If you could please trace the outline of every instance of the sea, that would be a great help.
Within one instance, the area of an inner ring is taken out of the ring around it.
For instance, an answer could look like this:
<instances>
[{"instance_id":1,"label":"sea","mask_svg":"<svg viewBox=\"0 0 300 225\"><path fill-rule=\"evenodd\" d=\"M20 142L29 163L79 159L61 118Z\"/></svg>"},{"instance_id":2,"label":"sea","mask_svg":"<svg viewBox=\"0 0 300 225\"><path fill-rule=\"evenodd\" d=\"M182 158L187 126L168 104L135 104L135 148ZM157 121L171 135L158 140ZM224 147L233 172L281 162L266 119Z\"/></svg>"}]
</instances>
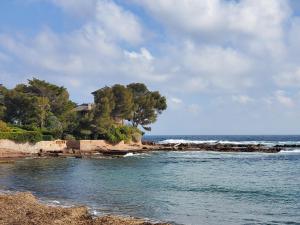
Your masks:
<instances>
[{"instance_id":1,"label":"sea","mask_svg":"<svg viewBox=\"0 0 300 225\"><path fill-rule=\"evenodd\" d=\"M29 191L36 195L41 201L51 205L71 206L78 205L87 205L94 216L112 214L145 218L151 221L163 221L178 225L183 224L187 225L250 224L274 224L300 225L300 149L291 148L277 153L236 153L202 152L193 151L187 152L152 152L145 154L128 154L123 157L101 157L89 159L62 158L42 159L26 159L20 160L13 164L0 164L0 189L4 192ZM226 143L239 144L258 143L273 146L279 144L300 144L300 136L296 135L274 136L210 136L163 135L159 136L144 136L145 140L161 143Z\"/></svg>"}]
</instances>

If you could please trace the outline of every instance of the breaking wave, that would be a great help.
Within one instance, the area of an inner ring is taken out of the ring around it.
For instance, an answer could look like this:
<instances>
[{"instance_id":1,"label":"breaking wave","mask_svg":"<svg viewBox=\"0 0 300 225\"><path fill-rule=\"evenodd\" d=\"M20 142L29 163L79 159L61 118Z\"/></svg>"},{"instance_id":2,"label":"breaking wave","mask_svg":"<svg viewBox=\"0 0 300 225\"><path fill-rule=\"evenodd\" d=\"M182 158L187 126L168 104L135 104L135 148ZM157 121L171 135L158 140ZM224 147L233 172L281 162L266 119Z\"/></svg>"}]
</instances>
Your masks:
<instances>
[{"instance_id":1,"label":"breaking wave","mask_svg":"<svg viewBox=\"0 0 300 225\"><path fill-rule=\"evenodd\" d=\"M179 139L167 139L165 140L157 142L160 144L219 144L217 143L222 144L243 145L257 145L259 144L272 147L272 146L279 145L300 145L300 141L239 141L219 140L197 140Z\"/></svg>"},{"instance_id":2,"label":"breaking wave","mask_svg":"<svg viewBox=\"0 0 300 225\"><path fill-rule=\"evenodd\" d=\"M142 158L146 156L150 156L148 154L144 153L134 153L130 152L126 154L122 157L126 157L124 158L129 157L141 157Z\"/></svg>"},{"instance_id":3,"label":"breaking wave","mask_svg":"<svg viewBox=\"0 0 300 225\"><path fill-rule=\"evenodd\" d=\"M298 153L296 154L300 153L300 149L284 149L286 150L281 150L280 153Z\"/></svg>"}]
</instances>

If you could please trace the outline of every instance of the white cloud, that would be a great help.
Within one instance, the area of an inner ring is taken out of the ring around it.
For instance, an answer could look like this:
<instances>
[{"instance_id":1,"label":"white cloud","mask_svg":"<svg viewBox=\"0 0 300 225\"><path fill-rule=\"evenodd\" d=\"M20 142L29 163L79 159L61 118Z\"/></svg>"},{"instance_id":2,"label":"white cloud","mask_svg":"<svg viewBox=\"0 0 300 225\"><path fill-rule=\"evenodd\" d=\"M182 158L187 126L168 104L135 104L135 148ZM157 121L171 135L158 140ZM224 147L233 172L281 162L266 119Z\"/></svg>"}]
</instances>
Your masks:
<instances>
[{"instance_id":1,"label":"white cloud","mask_svg":"<svg viewBox=\"0 0 300 225\"><path fill-rule=\"evenodd\" d=\"M246 95L233 95L232 98L233 101L240 104L246 104L254 102L254 99Z\"/></svg>"},{"instance_id":2,"label":"white cloud","mask_svg":"<svg viewBox=\"0 0 300 225\"><path fill-rule=\"evenodd\" d=\"M187 109L188 112L194 115L198 115L200 113L201 109L201 107L197 104L192 104L188 106Z\"/></svg>"},{"instance_id":3,"label":"white cloud","mask_svg":"<svg viewBox=\"0 0 300 225\"><path fill-rule=\"evenodd\" d=\"M174 109L176 110L181 109L184 105L183 101L182 100L182 99L175 97L169 97L167 98L168 106L170 109Z\"/></svg>"},{"instance_id":4,"label":"white cloud","mask_svg":"<svg viewBox=\"0 0 300 225\"><path fill-rule=\"evenodd\" d=\"M150 61L154 59L154 58L150 52L145 48L141 48L140 51L141 52L130 51L132 52L126 51L124 51L124 54L130 58L133 59L137 59L148 60Z\"/></svg>"},{"instance_id":5,"label":"white cloud","mask_svg":"<svg viewBox=\"0 0 300 225\"><path fill-rule=\"evenodd\" d=\"M200 77L191 77L193 78L188 78L183 82L183 86L182 84L178 84L182 87L183 91L192 92L202 92L208 89L209 84L207 80Z\"/></svg>"},{"instance_id":6,"label":"white cloud","mask_svg":"<svg viewBox=\"0 0 300 225\"><path fill-rule=\"evenodd\" d=\"M295 101L294 103L293 99L286 95L285 91L281 90L277 90L274 95L276 100L279 101L277 102L283 105L283 106L290 107L290 108L295 106Z\"/></svg>"},{"instance_id":7,"label":"white cloud","mask_svg":"<svg viewBox=\"0 0 300 225\"><path fill-rule=\"evenodd\" d=\"M2 45L24 62L42 70L78 76L89 74L89 76L119 76L126 77L130 80L136 79L140 81L159 82L169 82L168 86L175 89L194 92L204 91L215 92L237 92L255 86L260 73L259 68L264 68L259 59L252 55L253 46L258 49L263 49L261 45L263 39L263 45L271 44L273 50L281 44L274 44L273 40L279 43L282 37L282 24L289 15L289 10L283 0L266 1L250 0L237 1L205 0L201 1L193 0L183 0L175 4L174 0L156 1L141 0L136 4L141 4L166 27L166 38L169 44L159 43L151 47L144 47L145 29L138 16L111 0L94 0L90 1L68 0L64 1L48 0L71 13L80 13L81 9L89 12L89 19L79 29L63 34L58 34L50 29L43 30L33 39L20 39L7 36L1 38ZM243 45L252 46L251 49L244 49ZM132 46L129 51L122 46ZM208 35L209 39L201 37Z\"/></svg>"},{"instance_id":8,"label":"white cloud","mask_svg":"<svg viewBox=\"0 0 300 225\"><path fill-rule=\"evenodd\" d=\"M248 77L244 76L249 72L251 63L249 59L245 56L234 49L217 47L215 46L203 46L198 47L186 49L183 56L184 64L185 68L197 77L203 79L207 82L212 86L216 88L227 89L235 89L241 87L248 87L252 85Z\"/></svg>"},{"instance_id":9,"label":"white cloud","mask_svg":"<svg viewBox=\"0 0 300 225\"><path fill-rule=\"evenodd\" d=\"M120 68L122 74L123 73L130 75L134 78L145 81L162 82L166 81L169 77L169 75L165 72L164 68L163 70L159 70L157 66L158 62L155 61L155 57L145 48L141 47L140 52L132 51L124 51L124 57L125 57L119 68Z\"/></svg>"},{"instance_id":10,"label":"white cloud","mask_svg":"<svg viewBox=\"0 0 300 225\"><path fill-rule=\"evenodd\" d=\"M86 21L90 23L89 25L99 30L99 32L104 32L109 39L115 38L117 40L125 41L132 44L136 44L142 42L143 38L143 27L140 23L139 18L129 11L121 7L112 0L90 0L86 1L82 0L46 0L53 3L65 11L73 14L76 16L83 16L87 17Z\"/></svg>"},{"instance_id":11,"label":"white cloud","mask_svg":"<svg viewBox=\"0 0 300 225\"><path fill-rule=\"evenodd\" d=\"M69 14L63 20L80 20L72 29L63 32L50 22L48 29L44 25L42 30L35 30L36 35L23 33L0 33L0 76L10 84L23 81L31 74L36 74L42 78L67 86L81 100L83 92L87 95L96 88L114 83L144 82L150 87L169 94L168 102L173 114L188 113L198 115L201 111L200 105L190 103L199 101L199 96L207 103L204 110L223 121L225 117L231 116L233 107L239 112L243 112L247 105L251 103L251 115L261 115L262 120L266 117L263 111L267 109L275 113L283 110L296 112L296 97L292 95L294 88L300 87L299 51L300 18L293 16L286 0L164 0L130 0L125 2L110 0L27 0L32 1L50 1ZM144 9L135 14L135 7L130 6L134 3L143 6L148 15L144 16ZM255 100L244 93L255 96ZM275 91L282 88L286 91Z\"/></svg>"},{"instance_id":12,"label":"white cloud","mask_svg":"<svg viewBox=\"0 0 300 225\"><path fill-rule=\"evenodd\" d=\"M257 0L226 1L222 0L184 0L180 1L172 0L131 0L138 4L143 5L148 12L155 18L165 25L168 30L179 35L189 36L202 40L224 43L237 43L256 54L260 54L265 51L276 56L282 53L283 49L281 41L284 32L282 28L283 24L287 21L290 15L290 10L285 0L269 0L265 1Z\"/></svg>"},{"instance_id":13,"label":"white cloud","mask_svg":"<svg viewBox=\"0 0 300 225\"><path fill-rule=\"evenodd\" d=\"M166 54L163 56L163 60L159 60L158 66L162 66L169 70L165 73L169 73L174 86L178 88L178 90L192 92L235 92L243 89L252 87L254 82L253 69L253 60L243 53L235 49L227 47L223 47L215 45L199 45L191 40L181 43L177 43L165 50Z\"/></svg>"},{"instance_id":14,"label":"white cloud","mask_svg":"<svg viewBox=\"0 0 300 225\"><path fill-rule=\"evenodd\" d=\"M52 2L63 9L64 10L69 13L71 13L77 16L88 16L93 15L94 10L98 0L47 0Z\"/></svg>"},{"instance_id":15,"label":"white cloud","mask_svg":"<svg viewBox=\"0 0 300 225\"><path fill-rule=\"evenodd\" d=\"M116 4L112 1L97 0L89 20L77 29L67 33L57 33L49 28L43 28L34 38L18 35L14 36L10 34L0 34L0 47L4 48L8 55L17 58L23 66L31 68L36 73L41 72L55 76L74 76L78 79L82 79L87 77L100 79L100 77L117 76L121 75L129 77L134 76L136 71L142 79L158 80L164 79L152 66L149 62L141 65L140 61L129 61L124 55L124 50L121 44L131 45L135 45L141 42L143 38L142 36L143 28L135 15ZM80 8L84 1L69 1L55 1L55 3L69 10L73 10L72 6ZM141 56L145 59L149 60L154 58L147 49L141 48Z\"/></svg>"},{"instance_id":16,"label":"white cloud","mask_svg":"<svg viewBox=\"0 0 300 225\"><path fill-rule=\"evenodd\" d=\"M290 71L284 72L274 77L275 81L276 82L278 86L287 87L294 87L292 86L299 87L300 85L300 67L297 68Z\"/></svg>"},{"instance_id":17,"label":"white cloud","mask_svg":"<svg viewBox=\"0 0 300 225\"><path fill-rule=\"evenodd\" d=\"M175 104L182 104L182 100L178 98L174 97L172 97L170 98L170 102L171 102Z\"/></svg>"},{"instance_id":18,"label":"white cloud","mask_svg":"<svg viewBox=\"0 0 300 225\"><path fill-rule=\"evenodd\" d=\"M140 24L139 20L135 15L130 12L125 10L113 2L111 1L98 1L96 13L96 17L97 25L102 27L108 35L113 36L117 38L125 41L132 44L140 43L143 39L142 35L143 29Z\"/></svg>"},{"instance_id":19,"label":"white cloud","mask_svg":"<svg viewBox=\"0 0 300 225\"><path fill-rule=\"evenodd\" d=\"M72 86L76 88L80 87L81 83L79 80L75 79L70 79L69 82Z\"/></svg>"}]
</instances>

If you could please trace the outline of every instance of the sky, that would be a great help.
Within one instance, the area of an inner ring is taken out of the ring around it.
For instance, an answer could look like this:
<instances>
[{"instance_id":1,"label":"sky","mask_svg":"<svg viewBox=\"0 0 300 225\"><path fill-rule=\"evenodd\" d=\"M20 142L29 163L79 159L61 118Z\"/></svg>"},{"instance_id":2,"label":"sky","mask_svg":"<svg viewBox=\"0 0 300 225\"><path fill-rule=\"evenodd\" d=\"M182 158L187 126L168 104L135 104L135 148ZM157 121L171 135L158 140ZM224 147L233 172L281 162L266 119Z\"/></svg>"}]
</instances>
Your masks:
<instances>
[{"instance_id":1,"label":"sky","mask_svg":"<svg viewBox=\"0 0 300 225\"><path fill-rule=\"evenodd\" d=\"M77 103L93 102L91 92L107 85L143 82L152 90L158 90L167 98L168 108L153 126L150 134L299 134L300 128L300 0L138 0L1 0L0 5L0 83L10 88L33 77L45 80L65 87L69 90L71 99Z\"/></svg>"}]
</instances>

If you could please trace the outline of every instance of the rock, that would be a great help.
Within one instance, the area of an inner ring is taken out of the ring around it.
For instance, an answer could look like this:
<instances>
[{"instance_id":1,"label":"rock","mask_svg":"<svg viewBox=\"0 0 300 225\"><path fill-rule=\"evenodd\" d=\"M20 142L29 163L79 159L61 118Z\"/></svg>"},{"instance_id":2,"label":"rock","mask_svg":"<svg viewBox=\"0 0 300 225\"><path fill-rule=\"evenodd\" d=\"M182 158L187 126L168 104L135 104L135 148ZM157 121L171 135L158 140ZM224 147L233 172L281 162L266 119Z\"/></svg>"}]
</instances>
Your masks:
<instances>
[{"instance_id":1,"label":"rock","mask_svg":"<svg viewBox=\"0 0 300 225\"><path fill-rule=\"evenodd\" d=\"M153 149L168 151L175 151L179 150L186 151L209 151L230 152L260 152L271 153L275 153L279 152L282 148L278 147L270 147L259 144L260 145L255 145L249 144L251 145L237 144L238 145L230 144L223 144L219 143L215 144L209 144L205 143L197 144L192 143L186 144L171 144L167 143L169 144L155 144L157 145Z\"/></svg>"},{"instance_id":2,"label":"rock","mask_svg":"<svg viewBox=\"0 0 300 225\"><path fill-rule=\"evenodd\" d=\"M19 193L15 194L0 194L0 224L12 224L19 225L17 224L28 225L66 225L64 224L73 225L154 225L151 223L140 219L129 217L123 217L110 215L96 218L93 218L89 213L87 208L82 206L76 207L64 208L66 207L55 207L41 204L31 193ZM169 224L163 223L158 223L155 225L167 225Z\"/></svg>"}]
</instances>

